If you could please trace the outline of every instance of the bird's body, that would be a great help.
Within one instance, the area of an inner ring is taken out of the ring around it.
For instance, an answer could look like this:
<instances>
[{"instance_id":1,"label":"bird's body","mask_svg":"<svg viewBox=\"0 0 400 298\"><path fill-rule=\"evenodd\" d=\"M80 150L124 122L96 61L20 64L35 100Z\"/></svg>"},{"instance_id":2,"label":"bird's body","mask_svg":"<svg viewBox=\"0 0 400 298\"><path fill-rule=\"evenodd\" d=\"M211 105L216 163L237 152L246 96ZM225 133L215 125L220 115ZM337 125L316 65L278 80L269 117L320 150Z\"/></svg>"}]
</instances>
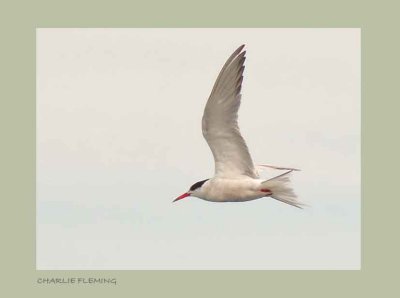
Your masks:
<instances>
[{"instance_id":1,"label":"bird's body","mask_svg":"<svg viewBox=\"0 0 400 298\"><path fill-rule=\"evenodd\" d=\"M267 180L261 179L256 168L255 168L246 144L240 132L237 120L241 98L240 94L243 78L245 56L244 45L242 45L228 59L219 74L205 108L202 121L202 132L213 154L215 163L215 174L213 178L202 180L192 185L189 191L178 197L176 201L192 195L207 201L218 202L238 202L249 201L265 197L270 197L297 207L301 206L291 188L287 186L289 182L289 175L294 169L265 166L275 168L289 170L283 174Z\"/></svg>"},{"instance_id":2,"label":"bird's body","mask_svg":"<svg viewBox=\"0 0 400 298\"><path fill-rule=\"evenodd\" d=\"M266 195L265 193L260 191L261 187L262 179L256 179L245 176L236 179L228 178L224 178L214 177L205 182L202 187L202 191L198 195L199 198L209 201L220 202L233 202L248 201L260 198Z\"/></svg>"}]
</instances>

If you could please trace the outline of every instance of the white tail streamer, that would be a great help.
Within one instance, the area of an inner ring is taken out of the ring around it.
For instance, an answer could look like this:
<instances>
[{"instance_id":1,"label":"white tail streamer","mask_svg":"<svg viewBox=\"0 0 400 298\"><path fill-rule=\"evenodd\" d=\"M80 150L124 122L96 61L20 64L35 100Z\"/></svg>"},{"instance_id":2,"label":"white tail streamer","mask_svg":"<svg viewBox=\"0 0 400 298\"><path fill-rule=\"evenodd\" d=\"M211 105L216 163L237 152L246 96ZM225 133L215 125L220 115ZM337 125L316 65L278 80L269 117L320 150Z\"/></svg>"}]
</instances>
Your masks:
<instances>
[{"instance_id":1,"label":"white tail streamer","mask_svg":"<svg viewBox=\"0 0 400 298\"><path fill-rule=\"evenodd\" d=\"M290 181L290 173L294 170L290 170L282 174L262 182L262 189L267 189L271 192L270 197L271 197L277 200L296 207L301 208L306 205L298 201L297 197L293 190L289 185Z\"/></svg>"}]
</instances>

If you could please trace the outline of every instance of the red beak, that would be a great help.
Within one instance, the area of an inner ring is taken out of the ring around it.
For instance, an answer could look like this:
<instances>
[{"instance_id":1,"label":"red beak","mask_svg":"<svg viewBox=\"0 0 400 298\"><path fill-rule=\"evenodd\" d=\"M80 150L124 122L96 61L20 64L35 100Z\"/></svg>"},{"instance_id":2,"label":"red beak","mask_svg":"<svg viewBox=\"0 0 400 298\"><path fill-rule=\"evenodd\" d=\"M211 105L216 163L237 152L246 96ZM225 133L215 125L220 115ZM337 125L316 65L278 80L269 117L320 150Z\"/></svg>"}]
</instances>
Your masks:
<instances>
[{"instance_id":1,"label":"red beak","mask_svg":"<svg viewBox=\"0 0 400 298\"><path fill-rule=\"evenodd\" d=\"M189 193L185 193L176 198L173 202L175 202L191 195Z\"/></svg>"}]
</instances>

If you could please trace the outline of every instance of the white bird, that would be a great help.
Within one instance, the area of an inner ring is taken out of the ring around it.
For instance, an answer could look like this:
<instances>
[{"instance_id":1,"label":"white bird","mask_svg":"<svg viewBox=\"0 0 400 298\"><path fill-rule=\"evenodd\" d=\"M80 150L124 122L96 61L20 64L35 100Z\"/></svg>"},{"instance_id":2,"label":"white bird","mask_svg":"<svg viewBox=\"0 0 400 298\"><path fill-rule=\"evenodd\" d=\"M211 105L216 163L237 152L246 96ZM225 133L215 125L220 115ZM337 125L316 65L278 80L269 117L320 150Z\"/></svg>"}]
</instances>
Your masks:
<instances>
[{"instance_id":1,"label":"white bird","mask_svg":"<svg viewBox=\"0 0 400 298\"><path fill-rule=\"evenodd\" d=\"M189 190L177 198L173 202L192 196L208 201L217 202L240 202L253 200L266 197L270 197L293 206L301 208L303 204L298 201L293 191L289 186L289 174L296 169L263 165L263 166L288 171L269 180L261 179L258 172L255 168L247 146L240 132L237 120L241 97L240 91L243 79L244 64L246 51L242 51L245 45L242 45L231 55L224 65L218 76L204 110L202 121L202 133L210 148L214 157L215 165L215 177L197 182L191 186Z\"/></svg>"}]
</instances>

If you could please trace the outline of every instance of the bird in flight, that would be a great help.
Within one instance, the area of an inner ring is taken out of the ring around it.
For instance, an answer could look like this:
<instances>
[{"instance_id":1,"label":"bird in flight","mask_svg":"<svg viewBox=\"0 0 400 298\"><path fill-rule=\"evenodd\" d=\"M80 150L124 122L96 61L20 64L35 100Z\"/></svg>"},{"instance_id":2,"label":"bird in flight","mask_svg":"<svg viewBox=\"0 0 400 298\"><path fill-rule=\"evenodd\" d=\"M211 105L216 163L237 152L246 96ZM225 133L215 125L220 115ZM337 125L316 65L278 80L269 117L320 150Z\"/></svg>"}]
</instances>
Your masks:
<instances>
[{"instance_id":1,"label":"bird in flight","mask_svg":"<svg viewBox=\"0 0 400 298\"><path fill-rule=\"evenodd\" d=\"M238 125L238 111L241 101L241 91L246 51L243 51L245 45L242 45L230 56L220 71L205 107L202 122L202 133L212 152L215 163L215 173L214 177L194 183L188 191L176 198L173 202L192 196L208 201L217 202L240 202L269 197L296 207L302 208L303 204L298 201L295 194L289 185L289 177L291 172L298 169L261 165L267 167L286 171L282 174L267 180L261 179L257 170L254 165L247 146L240 132Z\"/></svg>"}]
</instances>

